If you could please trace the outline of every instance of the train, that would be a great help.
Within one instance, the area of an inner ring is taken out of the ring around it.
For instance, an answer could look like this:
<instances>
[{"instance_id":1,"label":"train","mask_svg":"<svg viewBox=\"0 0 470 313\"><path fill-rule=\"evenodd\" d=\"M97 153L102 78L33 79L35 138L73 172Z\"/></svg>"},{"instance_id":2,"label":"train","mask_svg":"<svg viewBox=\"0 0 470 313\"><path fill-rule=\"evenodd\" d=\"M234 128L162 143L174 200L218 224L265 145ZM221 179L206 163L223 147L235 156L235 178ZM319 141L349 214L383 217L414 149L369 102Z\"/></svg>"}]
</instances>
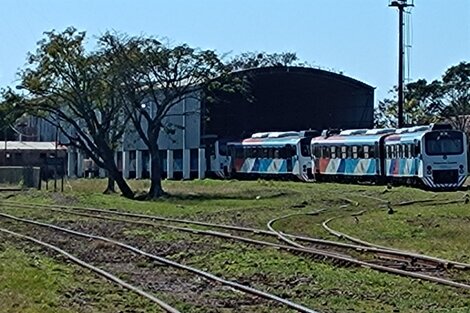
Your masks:
<instances>
[{"instance_id":1,"label":"train","mask_svg":"<svg viewBox=\"0 0 470 313\"><path fill-rule=\"evenodd\" d=\"M328 130L321 131L311 130L306 131L260 132L240 141L217 142L210 163L211 171L221 178L293 178L306 182L321 182L325 181L342 182L370 182L380 184L401 184L417 186L435 190L448 190L461 188L468 175L467 146L467 138L464 132L457 130L446 124L431 124L397 129L391 128L376 129Z\"/></svg>"}]
</instances>

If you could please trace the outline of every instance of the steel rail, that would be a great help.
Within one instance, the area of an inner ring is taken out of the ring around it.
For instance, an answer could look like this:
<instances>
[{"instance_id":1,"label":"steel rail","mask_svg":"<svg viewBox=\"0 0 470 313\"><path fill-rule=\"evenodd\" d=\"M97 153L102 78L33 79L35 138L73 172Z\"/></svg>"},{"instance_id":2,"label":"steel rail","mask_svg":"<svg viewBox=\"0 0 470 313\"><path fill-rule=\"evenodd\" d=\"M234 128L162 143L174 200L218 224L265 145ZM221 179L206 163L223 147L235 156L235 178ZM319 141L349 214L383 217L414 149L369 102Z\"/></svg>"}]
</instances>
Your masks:
<instances>
[{"instance_id":1,"label":"steel rail","mask_svg":"<svg viewBox=\"0 0 470 313\"><path fill-rule=\"evenodd\" d=\"M299 244L292 240L288 238L281 232L277 231L273 228L273 224L279 220L294 216L303 215L316 215L325 210L323 209L312 212L302 213L295 213L284 215L283 216L272 219L267 223L267 228L272 232L276 234L279 239L293 246L304 249L308 249L308 248L300 244Z\"/></svg>"},{"instance_id":2,"label":"steel rail","mask_svg":"<svg viewBox=\"0 0 470 313\"><path fill-rule=\"evenodd\" d=\"M97 240L104 241L131 251L172 267L187 271L210 280L226 285L238 290L270 300L277 302L300 312L309 313L319 313L302 305L301 305L269 293L231 281L219 277L207 272L173 261L169 259L152 254L118 241L108 238L76 231L50 224L40 222L17 217L8 214L0 213L0 217L8 218L16 221L48 228L64 232L70 234L86 238Z\"/></svg>"},{"instance_id":3,"label":"steel rail","mask_svg":"<svg viewBox=\"0 0 470 313\"><path fill-rule=\"evenodd\" d=\"M137 287L130 284L122 280L108 272L92 265L72 255L56 246L50 244L31 237L29 236L14 232L8 229L0 228L0 232L1 232L23 239L28 240L52 250L64 256L73 262L82 267L86 268L95 273L109 280L142 296L154 302L163 309L167 312L174 313L181 313L177 309L169 305L161 300Z\"/></svg>"},{"instance_id":4,"label":"steel rail","mask_svg":"<svg viewBox=\"0 0 470 313\"><path fill-rule=\"evenodd\" d=\"M248 242L258 244L262 244L266 246L270 246L274 248L283 250L309 254L329 258L340 261L346 262L350 264L383 272L420 279L459 288L470 289L470 285L468 285L449 280L423 274L421 274L370 263L334 253L327 252L311 248L306 249L295 247L276 244L257 240L210 231L201 231L197 230L196 233L210 233L216 236ZM71 230L66 229L53 225L20 218L6 214L0 212L0 216L14 219L28 223L36 224L42 226L56 228L59 230L70 232L76 232ZM127 248L126 245L119 242L113 241L117 244ZM98 238L103 238L107 240L113 240L104 237L94 236ZM136 249L139 253L144 252L132 247L132 249ZM146 254L146 256L152 257L150 254ZM147 224L148 222L138 222ZM95 235L86 235L90 237ZM195 232L192 228L190 231ZM153 256L159 258L158 256Z\"/></svg>"},{"instance_id":5,"label":"steel rail","mask_svg":"<svg viewBox=\"0 0 470 313\"><path fill-rule=\"evenodd\" d=\"M335 219L340 217L334 217L329 219L328 219L322 223L323 228L329 233L337 237L342 239L346 239L352 242L368 247L377 249L376 252L381 252L378 250L385 250L386 253L387 250L392 254L411 257L424 260L438 263L443 264L446 268L454 267L460 269L470 269L470 264L466 263L448 260L430 256L418 254L411 252L397 249L368 242L341 232L335 230L328 226L328 223Z\"/></svg>"},{"instance_id":6,"label":"steel rail","mask_svg":"<svg viewBox=\"0 0 470 313\"><path fill-rule=\"evenodd\" d=\"M14 201L6 200L0 200L0 204L5 203L17 207L28 208L32 208L34 209L38 207L48 208L52 207L68 209L94 212L118 215L130 217L142 218L175 223L188 224L211 227L245 232L249 232L257 234L270 235L274 235L269 231L264 230L246 227L232 225L211 223L191 220L174 218L152 215L119 211L108 210L89 207L70 206L60 205L35 204L31 203L19 203ZM296 236L296 238L301 239L301 236Z\"/></svg>"},{"instance_id":7,"label":"steel rail","mask_svg":"<svg viewBox=\"0 0 470 313\"><path fill-rule=\"evenodd\" d=\"M469 199L462 199L458 200L445 200L439 201L437 200L433 203L423 203L422 206L428 206L432 204L437 205L453 204L456 203L468 203Z\"/></svg>"},{"instance_id":8,"label":"steel rail","mask_svg":"<svg viewBox=\"0 0 470 313\"><path fill-rule=\"evenodd\" d=\"M363 245L356 245L334 241L314 238L294 235L283 233L283 236L302 241L318 244L322 244L368 252L377 253L383 253L414 258L441 264L445 267L452 267L463 269L470 269L470 264L453 261L449 260L415 253L372 244L364 241ZM60 212L64 212L62 208L102 213L112 215L136 217L154 220L188 224L192 224L217 228L227 229L271 236L278 237L277 233L272 231L228 225L208 223L187 220L175 219L151 215L122 212L91 208L50 205L26 205L20 204L10 201L11 205L26 208L30 208L34 209L40 207L50 210L55 210ZM139 224L143 224L199 234L209 235L238 240L256 244L262 244L266 245L268 242L251 239L226 233L182 227L173 226L162 224L139 222L128 220L116 220L123 222L130 222ZM70 214L85 216L104 219L115 220L115 219L94 215L88 215L71 211L65 211ZM349 239L346 234L342 234L331 229L326 226L336 237ZM361 240L351 237L351 242L355 239L360 242Z\"/></svg>"},{"instance_id":9,"label":"steel rail","mask_svg":"<svg viewBox=\"0 0 470 313\"><path fill-rule=\"evenodd\" d=\"M457 262L414 253L401 250L395 250L388 247L380 246L383 248L361 245L361 246L342 243L333 241L336 247L355 249L355 250L360 251L394 256L407 257L417 262L418 260L427 261L424 263L432 263L440 265L447 268L470 269L470 264ZM273 227L274 223L282 219L300 215L315 215L319 213L318 211L307 213L295 213L282 216L270 220L267 224L268 229L278 234L278 237L285 242L290 244L296 247L309 249L309 248L294 241L288 238L289 234L278 231ZM326 226L331 233L343 239L344 234L337 232ZM331 244L332 241L318 239L318 243L323 244ZM371 243L359 240L360 241L367 244L371 244ZM327 221L333 220L331 219Z\"/></svg>"},{"instance_id":10,"label":"steel rail","mask_svg":"<svg viewBox=\"0 0 470 313\"><path fill-rule=\"evenodd\" d=\"M406 206L415 204L428 203L439 203L443 201L444 200L430 199L420 199L416 200L412 200L399 202L393 205L396 206ZM450 203L457 202L463 202L463 199L460 199L456 200L449 200L453 202Z\"/></svg>"}]
</instances>

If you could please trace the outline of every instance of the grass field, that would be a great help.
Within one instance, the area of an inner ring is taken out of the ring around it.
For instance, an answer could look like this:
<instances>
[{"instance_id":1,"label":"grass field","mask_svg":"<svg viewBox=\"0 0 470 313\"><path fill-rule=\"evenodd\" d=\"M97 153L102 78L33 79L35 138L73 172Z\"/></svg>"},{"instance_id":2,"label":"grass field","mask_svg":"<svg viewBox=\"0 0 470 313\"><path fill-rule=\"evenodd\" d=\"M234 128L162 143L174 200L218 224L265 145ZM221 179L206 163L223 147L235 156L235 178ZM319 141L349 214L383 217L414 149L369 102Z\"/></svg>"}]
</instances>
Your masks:
<instances>
[{"instance_id":1,"label":"grass field","mask_svg":"<svg viewBox=\"0 0 470 313\"><path fill-rule=\"evenodd\" d=\"M165 181L164 188L171 196L154 202L132 201L116 195L104 195L99 192L105 188L105 180L75 180L67 183L64 193L31 190L19 193L0 192L0 198L28 203L51 203L98 207L262 228L273 218L293 213L305 213L325 209L319 215L296 215L276 223L275 228L284 232L334 240L322 227L322 221L334 217L329 226L337 230L374 243L436 256L470 264L470 205L463 202L444 204L448 200L461 199L466 195L462 192L433 193L405 187L387 189L382 186L328 184L310 184L261 180L248 182L208 180L198 181ZM323 312L470 312L470 292L355 267L339 267L327 261L316 261L310 258L270 249L207 237L137 226L130 226L113 229L113 235L163 250L172 259L268 291ZM154 305L129 292L125 291L47 251L0 234L0 300L0 312L161 312ZM153 292L184 312L291 312L282 307L250 301L244 307L230 290L204 288L201 282L193 282L199 289L192 296L162 285ZM0 211L54 223L74 223L81 219L90 226L98 223L90 219L42 210L14 209L2 204ZM0 218L0 226L30 234L33 229ZM434 204L426 202L403 206L394 205L401 201L435 199ZM131 181L136 190L148 189L148 181ZM391 201L394 214L389 214L384 202L370 197ZM118 272L122 277L132 279L129 272ZM160 269L144 264L141 266L158 272ZM355 217L350 215L363 210L361 215ZM164 276L155 274L157 280ZM468 279L470 273L462 273Z\"/></svg>"}]
</instances>

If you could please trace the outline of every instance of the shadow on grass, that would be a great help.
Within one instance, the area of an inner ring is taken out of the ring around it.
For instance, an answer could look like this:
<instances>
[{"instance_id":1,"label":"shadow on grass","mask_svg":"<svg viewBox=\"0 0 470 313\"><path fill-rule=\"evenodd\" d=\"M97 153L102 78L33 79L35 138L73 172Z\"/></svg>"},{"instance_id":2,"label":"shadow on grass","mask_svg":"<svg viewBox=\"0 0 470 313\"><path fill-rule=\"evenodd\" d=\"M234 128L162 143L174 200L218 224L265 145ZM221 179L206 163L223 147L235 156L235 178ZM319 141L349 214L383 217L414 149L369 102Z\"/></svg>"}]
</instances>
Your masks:
<instances>
[{"instance_id":1,"label":"shadow on grass","mask_svg":"<svg viewBox=\"0 0 470 313\"><path fill-rule=\"evenodd\" d=\"M168 201L176 200L181 201L196 200L200 201L221 200L249 200L268 199L272 199L279 198L287 196L291 196L295 194L295 192L289 191L276 192L264 191L256 191L258 192L228 193L223 194L219 193L214 194L210 193L189 193L185 194L175 193L166 193L159 198L153 199L149 199L147 193L143 192L135 195L134 199L140 201Z\"/></svg>"}]
</instances>

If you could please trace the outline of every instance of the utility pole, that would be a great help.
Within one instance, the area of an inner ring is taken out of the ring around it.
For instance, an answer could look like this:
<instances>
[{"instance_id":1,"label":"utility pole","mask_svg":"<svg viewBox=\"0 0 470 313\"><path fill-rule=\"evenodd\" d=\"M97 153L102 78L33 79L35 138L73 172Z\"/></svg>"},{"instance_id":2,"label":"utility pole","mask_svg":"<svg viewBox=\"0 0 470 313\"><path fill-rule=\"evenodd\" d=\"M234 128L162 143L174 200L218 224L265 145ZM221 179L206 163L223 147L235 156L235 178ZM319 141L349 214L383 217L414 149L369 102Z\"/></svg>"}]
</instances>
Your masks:
<instances>
[{"instance_id":1,"label":"utility pole","mask_svg":"<svg viewBox=\"0 0 470 313\"><path fill-rule=\"evenodd\" d=\"M404 29L404 22L403 18L404 12L406 7L410 7L414 6L414 0L410 0L410 2L407 0L392 0L389 5L389 7L397 7L399 12L399 20L398 55L398 118L398 128L404 127L403 105L404 101L404 81L403 77L404 67L404 35L403 37Z\"/></svg>"}]
</instances>

